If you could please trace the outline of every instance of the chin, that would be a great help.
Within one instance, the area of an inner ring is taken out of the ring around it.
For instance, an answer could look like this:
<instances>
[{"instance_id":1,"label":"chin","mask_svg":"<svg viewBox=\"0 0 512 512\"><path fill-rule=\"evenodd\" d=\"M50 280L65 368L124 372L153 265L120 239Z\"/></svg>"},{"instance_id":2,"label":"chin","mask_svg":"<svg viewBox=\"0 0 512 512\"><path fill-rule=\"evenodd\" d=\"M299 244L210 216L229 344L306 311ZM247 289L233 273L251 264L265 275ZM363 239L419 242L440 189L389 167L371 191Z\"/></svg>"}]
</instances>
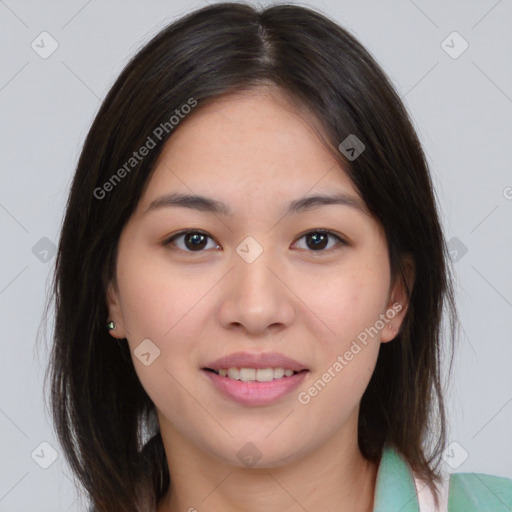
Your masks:
<instances>
[{"instance_id":1,"label":"chin","mask_svg":"<svg viewBox=\"0 0 512 512\"><path fill-rule=\"evenodd\" d=\"M216 445L212 453L227 464L242 468L255 469L263 469L274 468L283 466L300 458L304 449L303 443L298 440L295 442L288 436L281 437L277 436L272 440L264 437L268 434L261 436L247 436L242 439L231 440L229 448L226 445L226 451L219 451L219 445ZM284 438L288 441L284 446ZM301 446L300 452L296 447Z\"/></svg>"}]
</instances>

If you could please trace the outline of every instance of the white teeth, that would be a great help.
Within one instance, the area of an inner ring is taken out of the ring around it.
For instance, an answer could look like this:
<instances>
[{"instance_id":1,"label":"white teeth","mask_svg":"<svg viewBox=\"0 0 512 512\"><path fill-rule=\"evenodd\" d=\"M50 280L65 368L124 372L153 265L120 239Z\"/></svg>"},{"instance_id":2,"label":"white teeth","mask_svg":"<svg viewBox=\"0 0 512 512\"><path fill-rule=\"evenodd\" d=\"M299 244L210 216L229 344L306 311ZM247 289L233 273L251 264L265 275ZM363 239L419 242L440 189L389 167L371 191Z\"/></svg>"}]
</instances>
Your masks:
<instances>
[{"instance_id":1,"label":"white teeth","mask_svg":"<svg viewBox=\"0 0 512 512\"><path fill-rule=\"evenodd\" d=\"M239 369L237 368L229 368L227 374L228 372L228 377L235 380L239 380Z\"/></svg>"},{"instance_id":2,"label":"white teeth","mask_svg":"<svg viewBox=\"0 0 512 512\"><path fill-rule=\"evenodd\" d=\"M285 369L281 367L275 368L239 368L234 367L226 369L219 369L218 374L223 377L227 377L235 380L239 380L245 382L250 382L254 381L263 382L269 382L275 379L280 379L284 377L291 377L295 372L290 369Z\"/></svg>"},{"instance_id":3,"label":"white teeth","mask_svg":"<svg viewBox=\"0 0 512 512\"><path fill-rule=\"evenodd\" d=\"M285 371L284 368L276 368L272 371L274 372L273 377L277 379L277 378L281 378L285 375Z\"/></svg>"},{"instance_id":4,"label":"white teeth","mask_svg":"<svg viewBox=\"0 0 512 512\"><path fill-rule=\"evenodd\" d=\"M267 368L263 369L257 369L256 374L256 380L259 382L268 382L273 380L274 376L274 372L272 368Z\"/></svg>"},{"instance_id":5,"label":"white teeth","mask_svg":"<svg viewBox=\"0 0 512 512\"><path fill-rule=\"evenodd\" d=\"M246 382L249 381L254 381L256 378L256 369L252 368L241 368L239 371L239 380Z\"/></svg>"}]
</instances>

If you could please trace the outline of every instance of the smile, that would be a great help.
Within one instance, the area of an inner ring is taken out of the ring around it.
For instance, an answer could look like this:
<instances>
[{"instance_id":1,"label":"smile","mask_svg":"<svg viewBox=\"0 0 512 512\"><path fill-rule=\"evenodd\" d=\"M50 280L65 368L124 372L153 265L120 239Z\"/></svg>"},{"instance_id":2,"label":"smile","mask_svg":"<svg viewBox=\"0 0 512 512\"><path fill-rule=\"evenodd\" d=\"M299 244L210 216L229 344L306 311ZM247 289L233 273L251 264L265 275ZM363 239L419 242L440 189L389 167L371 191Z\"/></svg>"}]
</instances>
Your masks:
<instances>
[{"instance_id":1,"label":"smile","mask_svg":"<svg viewBox=\"0 0 512 512\"><path fill-rule=\"evenodd\" d=\"M216 370L211 370L223 377L226 377L235 380L239 380L245 382L257 381L260 382L269 382L273 380L292 376L297 372L293 370L280 367L274 368L241 368L231 367L233 368L228 368Z\"/></svg>"},{"instance_id":2,"label":"smile","mask_svg":"<svg viewBox=\"0 0 512 512\"><path fill-rule=\"evenodd\" d=\"M203 367L202 372L222 397L246 406L262 406L269 405L288 395L299 386L309 371L305 370L297 371L280 367L274 368L233 368L214 370Z\"/></svg>"}]
</instances>

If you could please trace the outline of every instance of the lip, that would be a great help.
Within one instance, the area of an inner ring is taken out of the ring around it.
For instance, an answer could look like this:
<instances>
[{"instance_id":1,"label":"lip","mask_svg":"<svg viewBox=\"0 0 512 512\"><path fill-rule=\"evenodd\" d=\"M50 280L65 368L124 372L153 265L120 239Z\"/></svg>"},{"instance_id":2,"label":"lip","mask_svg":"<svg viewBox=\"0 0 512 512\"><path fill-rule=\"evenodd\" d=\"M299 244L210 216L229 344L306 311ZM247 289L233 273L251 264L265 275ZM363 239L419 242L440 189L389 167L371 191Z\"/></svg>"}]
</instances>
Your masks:
<instances>
[{"instance_id":1,"label":"lip","mask_svg":"<svg viewBox=\"0 0 512 512\"><path fill-rule=\"evenodd\" d=\"M276 352L272 352L256 354L252 354L247 352L236 352L218 359L206 365L203 369L207 368L218 371L219 369L240 368L281 368L290 369L297 372L304 370L308 370L307 366L293 359Z\"/></svg>"},{"instance_id":2,"label":"lip","mask_svg":"<svg viewBox=\"0 0 512 512\"><path fill-rule=\"evenodd\" d=\"M265 406L277 401L282 397L290 393L299 386L309 372L308 370L302 371L291 376L266 382L251 381L247 382L236 380L221 376L213 372L203 368L202 373L206 375L221 394L226 397L240 404L248 406Z\"/></svg>"}]
</instances>

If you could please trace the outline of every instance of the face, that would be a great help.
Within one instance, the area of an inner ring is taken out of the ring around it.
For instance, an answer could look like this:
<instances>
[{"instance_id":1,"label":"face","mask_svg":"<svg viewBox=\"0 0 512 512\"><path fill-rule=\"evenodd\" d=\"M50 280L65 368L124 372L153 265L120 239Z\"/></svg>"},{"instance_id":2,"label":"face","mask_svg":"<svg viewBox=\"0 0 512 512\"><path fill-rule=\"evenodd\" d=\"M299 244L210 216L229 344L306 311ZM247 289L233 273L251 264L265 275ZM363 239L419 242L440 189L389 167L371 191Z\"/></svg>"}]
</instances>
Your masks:
<instances>
[{"instance_id":1,"label":"face","mask_svg":"<svg viewBox=\"0 0 512 512\"><path fill-rule=\"evenodd\" d=\"M156 407L164 442L178 451L184 446L234 465L276 466L306 455L333 441L355 442L359 404L375 367L380 345L393 339L407 309L402 283L391 283L386 240L376 220L367 214L364 203L348 177L318 137L312 121L297 112L275 91L261 89L227 96L197 110L180 125L166 145L137 208L123 230L119 242L115 281L110 284L107 296L110 317L118 324L114 336L127 339L138 378ZM340 202L302 201L311 196L341 196ZM177 201L178 194L209 197L211 201Z\"/></svg>"}]
</instances>

